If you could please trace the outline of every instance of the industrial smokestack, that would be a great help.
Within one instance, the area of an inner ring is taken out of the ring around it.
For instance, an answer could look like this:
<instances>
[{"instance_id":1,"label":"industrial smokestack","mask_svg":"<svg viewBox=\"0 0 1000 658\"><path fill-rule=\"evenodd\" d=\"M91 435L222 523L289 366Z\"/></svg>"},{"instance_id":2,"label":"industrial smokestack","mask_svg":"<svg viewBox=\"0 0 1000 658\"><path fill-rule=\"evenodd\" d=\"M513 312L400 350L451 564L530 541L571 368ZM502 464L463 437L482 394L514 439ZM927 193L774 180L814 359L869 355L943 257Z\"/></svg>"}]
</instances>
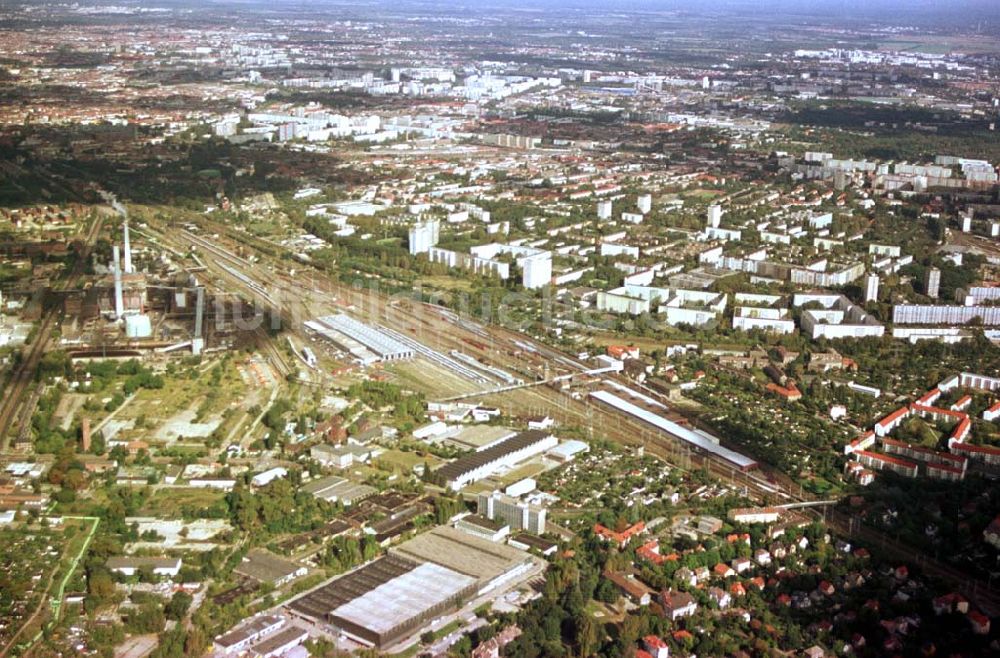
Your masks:
<instances>
[{"instance_id":1,"label":"industrial smokestack","mask_svg":"<svg viewBox=\"0 0 1000 658\"><path fill-rule=\"evenodd\" d=\"M122 284L122 277L120 265L120 259L119 248L116 244L113 248L114 296L115 294L115 313L116 319L122 319L124 312L124 308Z\"/></svg>"},{"instance_id":2,"label":"industrial smokestack","mask_svg":"<svg viewBox=\"0 0 1000 658\"><path fill-rule=\"evenodd\" d=\"M195 355L199 355L202 351L204 347L204 339L202 335L204 307L204 288L199 286L196 291L195 328L194 335L191 342L192 352Z\"/></svg>"},{"instance_id":3,"label":"industrial smokestack","mask_svg":"<svg viewBox=\"0 0 1000 658\"><path fill-rule=\"evenodd\" d=\"M202 336L204 305L204 288L200 286L197 290L195 324L195 328L194 332L195 338L201 338Z\"/></svg>"},{"instance_id":4,"label":"industrial smokestack","mask_svg":"<svg viewBox=\"0 0 1000 658\"><path fill-rule=\"evenodd\" d=\"M124 218L124 270L126 274L132 274L133 272L132 256L130 244L129 222L127 216Z\"/></svg>"}]
</instances>

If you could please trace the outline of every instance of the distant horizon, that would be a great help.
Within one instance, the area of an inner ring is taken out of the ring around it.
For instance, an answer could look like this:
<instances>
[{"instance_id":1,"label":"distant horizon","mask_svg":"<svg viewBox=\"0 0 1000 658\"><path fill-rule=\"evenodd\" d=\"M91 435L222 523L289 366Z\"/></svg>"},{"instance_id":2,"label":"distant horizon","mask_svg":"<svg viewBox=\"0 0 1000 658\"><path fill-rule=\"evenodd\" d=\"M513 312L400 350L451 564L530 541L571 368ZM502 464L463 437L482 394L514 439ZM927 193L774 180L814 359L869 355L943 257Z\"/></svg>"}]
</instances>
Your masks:
<instances>
[{"instance_id":1,"label":"distant horizon","mask_svg":"<svg viewBox=\"0 0 1000 658\"><path fill-rule=\"evenodd\" d=\"M455 9L467 10L507 5L527 10L568 8L577 9L592 9L605 8L616 11L639 10L688 10L700 13L709 13L716 10L731 11L774 11L791 14L839 15L847 18L860 13L864 15L895 12L900 24L905 24L909 13L945 13L959 11L973 11L994 15L1000 21L1000 2L996 0L711 0L707 2L700 0L537 0L528 7L520 0L369 0L74 0L79 5L132 5L152 7L159 6L194 5L198 6L217 5L267 6L288 5L298 7L349 6L355 9L397 7ZM58 0L15 0L7 5L49 5L64 4Z\"/></svg>"}]
</instances>

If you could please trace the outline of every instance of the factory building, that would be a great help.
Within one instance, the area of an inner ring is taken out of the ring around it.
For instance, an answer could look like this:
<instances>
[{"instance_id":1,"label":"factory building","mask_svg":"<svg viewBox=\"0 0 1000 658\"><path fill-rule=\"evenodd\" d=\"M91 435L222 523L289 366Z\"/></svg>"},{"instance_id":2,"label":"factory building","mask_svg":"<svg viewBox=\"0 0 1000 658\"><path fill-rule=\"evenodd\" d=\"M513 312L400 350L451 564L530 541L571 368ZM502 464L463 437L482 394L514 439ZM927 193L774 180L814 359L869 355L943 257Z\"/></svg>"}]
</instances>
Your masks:
<instances>
[{"instance_id":1,"label":"factory building","mask_svg":"<svg viewBox=\"0 0 1000 658\"><path fill-rule=\"evenodd\" d=\"M397 555L390 555L379 559L313 590L288 604L289 612L313 623L328 624L341 633L365 645L380 649L388 647L415 633L432 620L457 608L461 602L472 596L476 589L476 579L429 562L420 563Z\"/></svg>"},{"instance_id":2,"label":"factory building","mask_svg":"<svg viewBox=\"0 0 1000 658\"><path fill-rule=\"evenodd\" d=\"M473 578L476 585L475 594L480 595L510 584L529 571L535 562L531 556L517 549L473 536L449 526L440 526L428 532L421 534L390 550L391 555L419 562L436 564L441 567Z\"/></svg>"},{"instance_id":3,"label":"factory building","mask_svg":"<svg viewBox=\"0 0 1000 658\"><path fill-rule=\"evenodd\" d=\"M264 615L255 618L233 630L215 638L214 643L214 648L217 654L224 655L241 655L252 645L260 640L273 634L284 627L286 622L282 617L274 615Z\"/></svg>"},{"instance_id":4,"label":"factory building","mask_svg":"<svg viewBox=\"0 0 1000 658\"><path fill-rule=\"evenodd\" d=\"M460 457L454 461L441 467L436 471L436 475L444 481L450 489L457 491L468 484L487 477L503 468L511 466L531 457L542 453L558 445L558 439L547 432L536 430L527 430L483 450Z\"/></svg>"},{"instance_id":5,"label":"factory building","mask_svg":"<svg viewBox=\"0 0 1000 658\"><path fill-rule=\"evenodd\" d=\"M304 323L307 328L333 343L339 348L349 353L363 363L368 364L377 361L389 361L409 359L415 357L413 349L405 345L394 338L379 330L342 314L321 317Z\"/></svg>"},{"instance_id":6,"label":"factory building","mask_svg":"<svg viewBox=\"0 0 1000 658\"><path fill-rule=\"evenodd\" d=\"M530 570L535 561L528 553L442 525L389 550L389 554L335 579L291 601L286 608L290 614L316 624L325 624L361 644L383 650L419 633L430 622L459 608L462 604L475 596L514 582Z\"/></svg>"}]
</instances>

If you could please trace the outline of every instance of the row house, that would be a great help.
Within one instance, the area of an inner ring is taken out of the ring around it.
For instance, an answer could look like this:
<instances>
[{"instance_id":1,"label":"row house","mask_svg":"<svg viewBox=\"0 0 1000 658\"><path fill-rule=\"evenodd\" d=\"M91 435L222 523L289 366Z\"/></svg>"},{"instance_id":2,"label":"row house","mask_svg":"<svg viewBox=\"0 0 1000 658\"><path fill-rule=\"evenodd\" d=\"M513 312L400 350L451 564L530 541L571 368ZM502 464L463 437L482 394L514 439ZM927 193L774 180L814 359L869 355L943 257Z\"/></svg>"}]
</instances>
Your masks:
<instances>
[{"instance_id":1,"label":"row house","mask_svg":"<svg viewBox=\"0 0 1000 658\"><path fill-rule=\"evenodd\" d=\"M856 481L862 486L866 486L873 482L875 478L874 472L866 468L859 462L854 461L845 463L845 476Z\"/></svg>"},{"instance_id":2,"label":"row house","mask_svg":"<svg viewBox=\"0 0 1000 658\"><path fill-rule=\"evenodd\" d=\"M641 521L620 532L614 531L600 524L595 524L593 530L596 535L606 541L617 544L620 548L624 548L633 536L637 536L645 531L645 523Z\"/></svg>"},{"instance_id":3,"label":"row house","mask_svg":"<svg viewBox=\"0 0 1000 658\"><path fill-rule=\"evenodd\" d=\"M901 475L908 477L917 477L918 473L918 467L916 463L904 459L867 451L859 451L856 455L859 462L868 467L878 470L889 470Z\"/></svg>"},{"instance_id":4,"label":"row house","mask_svg":"<svg viewBox=\"0 0 1000 658\"><path fill-rule=\"evenodd\" d=\"M963 442L957 442L949 446L953 453L964 456L971 460L980 461L992 465L1000 465L1000 448L990 446L974 445Z\"/></svg>"}]
</instances>

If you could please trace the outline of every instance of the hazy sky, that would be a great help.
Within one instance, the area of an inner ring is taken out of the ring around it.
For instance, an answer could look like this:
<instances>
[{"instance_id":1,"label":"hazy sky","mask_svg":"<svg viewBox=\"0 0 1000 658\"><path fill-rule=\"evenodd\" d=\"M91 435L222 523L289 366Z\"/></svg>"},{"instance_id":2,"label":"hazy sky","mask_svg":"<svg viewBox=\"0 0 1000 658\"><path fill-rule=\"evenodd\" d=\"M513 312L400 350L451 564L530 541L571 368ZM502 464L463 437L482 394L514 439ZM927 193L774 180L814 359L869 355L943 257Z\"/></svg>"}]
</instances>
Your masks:
<instances>
[{"instance_id":1,"label":"hazy sky","mask_svg":"<svg viewBox=\"0 0 1000 658\"><path fill-rule=\"evenodd\" d=\"M86 5L135 4L146 6L238 6L247 8L258 5L269 10L284 5L307 11L313 9L320 11L339 6L355 14L363 14L366 7L382 9L398 9L418 13L422 7L442 11L458 8L462 11L507 7L522 9L561 8L586 9L595 13L605 10L615 11L640 10L685 10L700 14L722 13L841 17L847 19L875 19L897 25L918 24L933 26L935 19L949 26L967 24L996 29L1000 26L1000 0L74 0ZM0 0L0 4L50 4L61 0Z\"/></svg>"},{"instance_id":2,"label":"hazy sky","mask_svg":"<svg viewBox=\"0 0 1000 658\"><path fill-rule=\"evenodd\" d=\"M713 9L730 9L772 11L787 11L793 13L814 12L828 14L847 14L853 12L877 12L895 15L901 22L905 22L907 15L916 12L934 12L949 13L972 9L994 14L1000 18L1000 0L535 0L529 4L555 6L582 6L616 8L634 7L651 8L657 7L709 11ZM498 0L504 4L525 4L516 0ZM435 0L424 0L429 4L449 4Z\"/></svg>"}]
</instances>

